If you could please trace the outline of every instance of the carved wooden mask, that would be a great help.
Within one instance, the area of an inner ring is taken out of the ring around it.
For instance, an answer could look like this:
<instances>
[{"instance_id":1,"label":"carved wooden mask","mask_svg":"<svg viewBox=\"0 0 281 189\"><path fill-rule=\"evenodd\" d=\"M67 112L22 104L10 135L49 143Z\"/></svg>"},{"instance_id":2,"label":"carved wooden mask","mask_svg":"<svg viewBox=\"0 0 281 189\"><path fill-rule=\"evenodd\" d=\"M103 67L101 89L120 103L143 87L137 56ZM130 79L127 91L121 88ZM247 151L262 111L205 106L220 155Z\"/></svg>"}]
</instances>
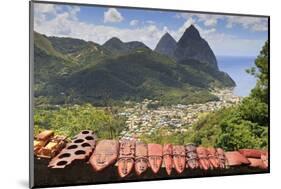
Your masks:
<instances>
[{"instance_id":1,"label":"carved wooden mask","mask_svg":"<svg viewBox=\"0 0 281 189\"><path fill-rule=\"evenodd\" d=\"M173 165L173 157L172 159L173 152L173 148L172 144L164 144L163 149L163 160L167 174L170 175L172 171Z\"/></svg>"},{"instance_id":2,"label":"carved wooden mask","mask_svg":"<svg viewBox=\"0 0 281 189\"><path fill-rule=\"evenodd\" d=\"M120 177L124 177L126 176L132 171L134 163L135 147L135 143L136 142L127 140L124 140L120 141L120 148L118 162L118 172Z\"/></svg>"},{"instance_id":3,"label":"carved wooden mask","mask_svg":"<svg viewBox=\"0 0 281 189\"><path fill-rule=\"evenodd\" d=\"M202 147L197 147L196 152L197 150L198 159L199 157L200 168L204 169L205 170L209 170L207 169L211 168L210 163L208 160L208 154L206 148Z\"/></svg>"},{"instance_id":4,"label":"carved wooden mask","mask_svg":"<svg viewBox=\"0 0 281 189\"><path fill-rule=\"evenodd\" d=\"M212 167L217 168L221 167L220 166L220 163L218 158L218 154L215 148L211 147L207 148L208 157L210 164L211 162Z\"/></svg>"},{"instance_id":5,"label":"carved wooden mask","mask_svg":"<svg viewBox=\"0 0 281 189\"><path fill-rule=\"evenodd\" d=\"M162 155L163 151L162 149L162 145L158 144L148 144L148 157L150 165L150 166L152 170L155 174L160 170L162 163Z\"/></svg>"},{"instance_id":6,"label":"carved wooden mask","mask_svg":"<svg viewBox=\"0 0 281 189\"><path fill-rule=\"evenodd\" d=\"M148 153L147 144L140 142L136 142L135 157L135 170L137 175L140 175L147 170L148 166Z\"/></svg>"},{"instance_id":7,"label":"carved wooden mask","mask_svg":"<svg viewBox=\"0 0 281 189\"><path fill-rule=\"evenodd\" d=\"M91 157L89 161L92 166L96 171L100 171L107 167L108 166L114 163L117 158L118 154L119 146L119 142L116 140L101 140L97 145L94 152Z\"/></svg>"},{"instance_id":8,"label":"carved wooden mask","mask_svg":"<svg viewBox=\"0 0 281 189\"><path fill-rule=\"evenodd\" d=\"M192 169L199 168L198 156L196 152L196 145L194 144L188 144L185 146L186 156L186 167Z\"/></svg>"},{"instance_id":9,"label":"carved wooden mask","mask_svg":"<svg viewBox=\"0 0 281 189\"><path fill-rule=\"evenodd\" d=\"M173 148L173 160L175 168L178 173L182 173L184 171L185 167L185 150L184 146L180 145L174 145Z\"/></svg>"}]
</instances>

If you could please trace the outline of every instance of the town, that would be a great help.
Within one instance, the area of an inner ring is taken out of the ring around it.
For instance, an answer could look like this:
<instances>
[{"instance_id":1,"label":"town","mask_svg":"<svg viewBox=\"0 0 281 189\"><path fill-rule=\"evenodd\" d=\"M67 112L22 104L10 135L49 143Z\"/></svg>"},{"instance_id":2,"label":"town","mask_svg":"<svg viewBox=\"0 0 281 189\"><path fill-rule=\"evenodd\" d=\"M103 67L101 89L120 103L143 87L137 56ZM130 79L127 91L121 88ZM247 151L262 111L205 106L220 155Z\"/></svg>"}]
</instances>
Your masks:
<instances>
[{"instance_id":1,"label":"town","mask_svg":"<svg viewBox=\"0 0 281 189\"><path fill-rule=\"evenodd\" d=\"M149 105L158 104L159 102L155 100L144 99L141 103L137 103L132 107L126 107L122 108L118 115L127 117L126 125L126 129L121 132L120 138L127 139L131 139L133 138L138 139L141 135L145 134L149 135L156 131L160 128L166 128L170 133L177 132L185 132L188 128L185 126L190 126L197 121L201 114L210 112L218 110L222 108L237 104L242 100L242 97L236 96L233 93L233 89L226 88L228 89L212 90L212 94L216 95L219 99L218 101L212 101L202 104L194 104L184 105L180 104L169 106L161 106L154 108L149 108ZM130 104L130 101L125 103Z\"/></svg>"}]
</instances>

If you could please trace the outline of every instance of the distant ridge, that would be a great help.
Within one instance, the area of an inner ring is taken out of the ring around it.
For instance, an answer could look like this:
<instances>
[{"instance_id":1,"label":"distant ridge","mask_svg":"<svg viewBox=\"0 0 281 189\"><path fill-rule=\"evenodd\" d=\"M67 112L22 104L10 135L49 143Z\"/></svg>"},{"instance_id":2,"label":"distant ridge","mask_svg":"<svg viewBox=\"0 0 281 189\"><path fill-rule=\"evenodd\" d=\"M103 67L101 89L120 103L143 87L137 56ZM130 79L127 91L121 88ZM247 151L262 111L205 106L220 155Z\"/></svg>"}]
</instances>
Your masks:
<instances>
[{"instance_id":1,"label":"distant ridge","mask_svg":"<svg viewBox=\"0 0 281 189\"><path fill-rule=\"evenodd\" d=\"M116 53L121 54L130 52L137 49L151 49L144 44L144 43L137 41L126 42L122 42L119 38L115 37L112 37L112 38L105 42L102 46L113 53Z\"/></svg>"},{"instance_id":2,"label":"distant ridge","mask_svg":"<svg viewBox=\"0 0 281 189\"><path fill-rule=\"evenodd\" d=\"M114 37L110 39L102 45L92 42L70 38L50 37L35 32L34 51L35 96L38 101L42 100L52 104L77 103L92 103L104 105L107 100L119 101L129 100L138 101L146 98L153 99L157 99L164 104L177 104L202 103L213 100L217 100L217 97L211 94L209 90L215 88L234 87L235 83L227 74L218 70L212 62L200 62L201 58L207 55L199 53L206 51L199 50L190 56L189 48L188 46L191 41L193 44L200 43L189 39L194 35L198 42L203 40L195 29L187 30L181 39L181 43L176 43L176 50L182 49L181 59L177 57L172 58L149 48L141 42L136 41L123 43L120 39ZM175 41L167 32L163 38L157 49L162 52L169 52L170 54L175 46ZM164 44L168 44L168 48L165 48ZM208 50L208 46L203 48ZM211 52L210 48L207 52Z\"/></svg>"}]
</instances>

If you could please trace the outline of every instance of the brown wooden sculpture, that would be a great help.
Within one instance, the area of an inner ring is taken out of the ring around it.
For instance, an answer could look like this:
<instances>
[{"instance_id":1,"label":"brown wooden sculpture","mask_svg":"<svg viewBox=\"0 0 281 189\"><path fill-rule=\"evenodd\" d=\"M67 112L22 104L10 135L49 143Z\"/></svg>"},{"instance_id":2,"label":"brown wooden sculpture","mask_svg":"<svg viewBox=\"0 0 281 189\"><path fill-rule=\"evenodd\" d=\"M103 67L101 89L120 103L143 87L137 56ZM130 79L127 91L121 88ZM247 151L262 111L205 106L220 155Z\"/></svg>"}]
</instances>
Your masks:
<instances>
[{"instance_id":1,"label":"brown wooden sculpture","mask_svg":"<svg viewBox=\"0 0 281 189\"><path fill-rule=\"evenodd\" d=\"M199 146L201 147L197 147L197 150L196 148L198 156L200 165L200 168L204 170L209 170L207 169L212 168L208 160L208 154L206 148Z\"/></svg>"},{"instance_id":2,"label":"brown wooden sculpture","mask_svg":"<svg viewBox=\"0 0 281 189\"><path fill-rule=\"evenodd\" d=\"M43 146L40 150L37 151L37 157L46 158L52 158L58 154L66 145L66 137L62 136L56 136L52 138L51 138L47 145Z\"/></svg>"},{"instance_id":3,"label":"brown wooden sculpture","mask_svg":"<svg viewBox=\"0 0 281 189\"><path fill-rule=\"evenodd\" d=\"M153 173L157 174L160 169L162 164L162 151L163 153L162 145L158 144L148 144L148 157L150 166L153 172Z\"/></svg>"},{"instance_id":4,"label":"brown wooden sculpture","mask_svg":"<svg viewBox=\"0 0 281 189\"><path fill-rule=\"evenodd\" d=\"M163 160L167 174L170 175L172 171L173 165L173 156L172 158L173 152L173 148L172 144L165 144L163 147Z\"/></svg>"},{"instance_id":5,"label":"brown wooden sculpture","mask_svg":"<svg viewBox=\"0 0 281 189\"><path fill-rule=\"evenodd\" d=\"M242 149L238 150L241 154L248 158L260 158L262 154L266 153L265 152L264 150L250 149Z\"/></svg>"},{"instance_id":6,"label":"brown wooden sculpture","mask_svg":"<svg viewBox=\"0 0 281 189\"><path fill-rule=\"evenodd\" d=\"M173 160L175 168L175 169L177 172L178 173L182 173L184 171L185 167L185 147L181 145L174 145L173 148Z\"/></svg>"},{"instance_id":7,"label":"brown wooden sculpture","mask_svg":"<svg viewBox=\"0 0 281 189\"><path fill-rule=\"evenodd\" d=\"M229 166L233 166L248 165L250 164L249 160L247 158L237 151L233 151L229 152L225 152L225 155L228 161L229 165Z\"/></svg>"},{"instance_id":8,"label":"brown wooden sculpture","mask_svg":"<svg viewBox=\"0 0 281 189\"><path fill-rule=\"evenodd\" d=\"M44 140L44 141L48 140L54 136L54 131L50 130L45 130L43 131L37 135L36 139L39 140Z\"/></svg>"},{"instance_id":9,"label":"brown wooden sculpture","mask_svg":"<svg viewBox=\"0 0 281 189\"><path fill-rule=\"evenodd\" d=\"M219 167L223 169L226 168L228 168L229 167L228 162L225 155L224 150L221 148L217 148L217 150L216 148L219 160L219 165L220 163Z\"/></svg>"},{"instance_id":10,"label":"brown wooden sculpture","mask_svg":"<svg viewBox=\"0 0 281 189\"><path fill-rule=\"evenodd\" d=\"M186 168L194 169L199 168L198 156L196 152L196 145L194 144L188 144L185 146L186 160Z\"/></svg>"},{"instance_id":11,"label":"brown wooden sculpture","mask_svg":"<svg viewBox=\"0 0 281 189\"><path fill-rule=\"evenodd\" d=\"M40 132L36 137L33 142L34 152L35 155L38 155L39 151L49 142L54 135L54 131L50 130L45 130L41 132Z\"/></svg>"},{"instance_id":12,"label":"brown wooden sculpture","mask_svg":"<svg viewBox=\"0 0 281 189\"><path fill-rule=\"evenodd\" d=\"M136 142L135 155L135 171L137 175L140 175L146 171L148 167L148 153L147 144L146 144L142 142Z\"/></svg>"},{"instance_id":13,"label":"brown wooden sculpture","mask_svg":"<svg viewBox=\"0 0 281 189\"><path fill-rule=\"evenodd\" d=\"M267 168L265 164L263 163L262 159L256 158L248 158L249 162L250 162L249 166L252 167L262 169L266 169Z\"/></svg>"},{"instance_id":14,"label":"brown wooden sculpture","mask_svg":"<svg viewBox=\"0 0 281 189\"><path fill-rule=\"evenodd\" d=\"M119 147L119 142L116 140L101 140L97 145L94 152L90 158L90 160L89 161L95 171L100 171L112 164L115 163L116 160L118 155Z\"/></svg>"},{"instance_id":15,"label":"brown wooden sculpture","mask_svg":"<svg viewBox=\"0 0 281 189\"><path fill-rule=\"evenodd\" d=\"M250 163L249 166L252 167L263 169L267 169L268 167L268 154L265 150L251 149L240 149L239 152L248 159Z\"/></svg>"},{"instance_id":16,"label":"brown wooden sculpture","mask_svg":"<svg viewBox=\"0 0 281 189\"><path fill-rule=\"evenodd\" d=\"M135 146L135 142L133 141L127 140L124 140L120 141L120 148L118 160L117 165L118 163L118 173L120 177L124 177L128 175L132 171L134 164Z\"/></svg>"},{"instance_id":17,"label":"brown wooden sculpture","mask_svg":"<svg viewBox=\"0 0 281 189\"><path fill-rule=\"evenodd\" d=\"M264 164L266 169L268 168L268 152L264 152L266 153L261 154L261 160L262 160Z\"/></svg>"},{"instance_id":18,"label":"brown wooden sculpture","mask_svg":"<svg viewBox=\"0 0 281 189\"><path fill-rule=\"evenodd\" d=\"M172 175L172 169L175 168L176 172L180 174L184 172L185 168L194 169L199 168L203 170L207 170L217 168L225 169L230 166L240 168L240 166L247 166L259 170L268 170L268 151L255 149L241 149L237 151L230 151L226 152L221 148L216 148L210 147L206 148L201 146L198 147L194 144L179 145L167 144L146 144L140 141L130 140L102 140L97 143L97 136L90 130L83 130L70 141L62 137L56 135L51 131L44 131L37 136L34 142L34 150L36 157L52 157L54 153L57 155L49 161L48 167L53 168L64 168L76 161L83 162L89 162L94 171L112 171L112 168L117 168L118 176L123 178L131 174L134 166L136 175L140 175L146 171L150 165L153 174L157 174L161 168L165 169L168 175ZM104 170L107 166L111 169Z\"/></svg>"},{"instance_id":19,"label":"brown wooden sculpture","mask_svg":"<svg viewBox=\"0 0 281 189\"><path fill-rule=\"evenodd\" d=\"M219 157L218 159L218 154L215 148L211 147L210 147L208 148L207 149L208 155L208 159L210 163L212 166L212 167L217 168L221 167L220 166Z\"/></svg>"},{"instance_id":20,"label":"brown wooden sculpture","mask_svg":"<svg viewBox=\"0 0 281 189\"><path fill-rule=\"evenodd\" d=\"M91 155L95 147L96 141L96 135L92 132L94 131L87 130L83 130L73 138L73 140L64 147L56 157L53 158L49 163L49 167L54 168L64 168L69 165L76 161L87 161L88 159Z\"/></svg>"}]
</instances>

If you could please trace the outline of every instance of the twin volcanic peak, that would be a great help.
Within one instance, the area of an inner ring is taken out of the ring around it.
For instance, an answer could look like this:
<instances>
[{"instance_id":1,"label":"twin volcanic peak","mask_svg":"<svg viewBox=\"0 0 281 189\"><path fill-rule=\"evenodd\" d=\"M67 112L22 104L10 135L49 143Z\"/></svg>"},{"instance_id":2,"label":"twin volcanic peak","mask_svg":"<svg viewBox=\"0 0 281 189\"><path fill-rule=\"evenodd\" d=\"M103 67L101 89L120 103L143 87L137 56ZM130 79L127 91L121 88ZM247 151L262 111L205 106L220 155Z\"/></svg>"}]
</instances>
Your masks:
<instances>
[{"instance_id":1,"label":"twin volcanic peak","mask_svg":"<svg viewBox=\"0 0 281 189\"><path fill-rule=\"evenodd\" d=\"M206 40L205 40L201 37L199 32L194 25L191 25L191 26L187 28L182 36L178 42L177 43L170 34L166 33L160 40L155 49L156 52L166 55L173 59L174 59L178 62L189 61L194 60L199 62L204 63L216 69L218 69L217 62L216 58L212 50Z\"/></svg>"},{"instance_id":2,"label":"twin volcanic peak","mask_svg":"<svg viewBox=\"0 0 281 189\"><path fill-rule=\"evenodd\" d=\"M214 100L218 98L210 93L209 89L216 88L231 87L235 86L235 82L225 73L218 70L215 56L208 44L200 35L197 29L191 25L184 33L180 40L177 43L167 32L162 38L154 51L141 42L136 41L128 42L123 42L119 39L115 37L111 38L102 45L95 43L78 39L47 36L34 32L34 65L35 89L34 94L40 104L41 97L46 97L48 103L55 104L64 104L66 98L63 94L72 98L67 103L94 103L103 106L108 99L120 101L127 100L139 101L145 98L152 99L158 99L164 104L179 104L202 103Z\"/></svg>"}]
</instances>

